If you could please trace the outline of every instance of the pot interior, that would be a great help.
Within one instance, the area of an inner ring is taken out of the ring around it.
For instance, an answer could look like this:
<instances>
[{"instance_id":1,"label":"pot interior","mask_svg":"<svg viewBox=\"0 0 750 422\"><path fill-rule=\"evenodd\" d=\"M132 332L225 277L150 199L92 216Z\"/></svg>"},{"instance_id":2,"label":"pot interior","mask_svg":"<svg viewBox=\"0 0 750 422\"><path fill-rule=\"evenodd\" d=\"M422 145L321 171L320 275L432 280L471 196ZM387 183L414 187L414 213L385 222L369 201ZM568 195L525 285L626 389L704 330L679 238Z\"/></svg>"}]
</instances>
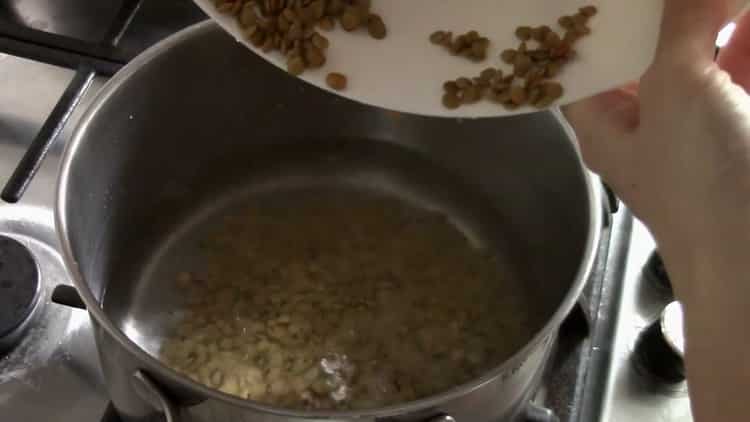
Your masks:
<instances>
[{"instance_id":1,"label":"pot interior","mask_svg":"<svg viewBox=\"0 0 750 422\"><path fill-rule=\"evenodd\" d=\"M181 273L188 272L205 280L216 263L216 253L206 254L208 236L225 230L223 226L225 218L244 213L249 205L268 204L265 213L294 213L293 207L301 204L321 201L345 204L349 201L357 203L366 198L391 198L432 215L442 216L475 247L493 256L503 270L504 292L523 304L517 307L524 315L525 333L512 341L518 349L531 337L541 321L525 322L539 317L527 311L535 308L534 293L518 274L514 264L524 257L514 251L513 233L508 230L509 225L487 199L462 183L461 179L428 161L418 154L391 144L363 139L343 141L317 141L310 138L294 142L276 142L273 146L259 147L253 154L253 163L241 179L224 181L214 190L195 196L195 203L172 216L172 224L159 229L159 241L141 246L149 252L133 264L135 269L131 283L118 283L107 286L103 301L104 309L136 343L153 355L157 355L162 342L182 318L187 299L176 281ZM331 237L340 229L322 215L319 224L328 224ZM501 306L508 297L497 297L497 305ZM404 218L425 218L425 215L409 215ZM264 259L262 253L247 262ZM400 240L393 238L394 247ZM394 211L387 207L384 212Z\"/></svg>"},{"instance_id":2,"label":"pot interior","mask_svg":"<svg viewBox=\"0 0 750 422\"><path fill-rule=\"evenodd\" d=\"M585 171L562 123L551 113L471 121L429 118L390 112L341 99L287 76L251 54L215 27L205 26L162 47L160 53L135 62L113 81L94 107L89 119L79 128L69 154L70 163L60 217L65 223L71 252L83 279L78 284L91 290L108 318L130 339L153 355L178 314L173 312L178 302L169 274L186 261L200 270L200 254L185 247L211 216L219 216L239 200L269 192L288 193L322 188L342 188L381 193L402 199L418 207L442 212L474 243L496 249L513 273L517 292L527 306L529 339L538 332L563 303L569 290L581 287L577 276L586 256L592 218Z\"/></svg>"}]
</instances>

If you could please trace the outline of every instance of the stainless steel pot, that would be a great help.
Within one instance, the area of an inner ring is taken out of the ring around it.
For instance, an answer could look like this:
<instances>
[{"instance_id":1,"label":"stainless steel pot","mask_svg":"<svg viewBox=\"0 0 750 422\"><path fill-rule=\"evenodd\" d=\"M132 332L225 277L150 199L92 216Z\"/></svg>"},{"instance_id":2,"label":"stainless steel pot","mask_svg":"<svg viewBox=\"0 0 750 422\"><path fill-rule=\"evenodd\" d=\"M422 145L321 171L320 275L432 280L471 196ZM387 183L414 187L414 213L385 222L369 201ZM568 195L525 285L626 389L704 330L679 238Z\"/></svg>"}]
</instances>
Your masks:
<instances>
[{"instance_id":1,"label":"stainless steel pot","mask_svg":"<svg viewBox=\"0 0 750 422\"><path fill-rule=\"evenodd\" d=\"M336 421L429 420L488 421L509 420L523 414L560 324L577 299L592 265L599 234L601 211L599 193L583 166L568 127L556 113L544 113L504 119L473 121L429 118L390 112L338 98L287 76L251 54L209 22L183 30L144 53L108 82L83 118L67 148L60 176L56 213L66 264L94 322L99 351L111 398L125 421L141 421L163 411L169 420L224 421ZM149 353L160 334L160 301L168 301L168 291L147 275L159 261L161 248L200 204L210 203L233 186L303 184L313 179L344 181L429 203L457 215L479 215L491 223L483 228L486 237L510 242L512 256L532 298L537 324L528 344L509 360L481 378L447 392L412 403L361 412L302 412L266 406L232 397L199 385L163 366Z\"/></svg>"}]
</instances>

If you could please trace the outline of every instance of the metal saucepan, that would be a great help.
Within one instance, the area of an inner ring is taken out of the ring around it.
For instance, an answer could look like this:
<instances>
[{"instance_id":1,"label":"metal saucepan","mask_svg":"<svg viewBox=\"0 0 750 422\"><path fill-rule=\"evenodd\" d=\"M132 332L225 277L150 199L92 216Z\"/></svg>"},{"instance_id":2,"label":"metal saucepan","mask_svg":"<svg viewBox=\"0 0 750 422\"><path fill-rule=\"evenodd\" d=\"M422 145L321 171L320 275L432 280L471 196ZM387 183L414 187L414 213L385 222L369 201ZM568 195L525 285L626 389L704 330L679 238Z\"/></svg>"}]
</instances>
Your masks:
<instances>
[{"instance_id":1,"label":"metal saucepan","mask_svg":"<svg viewBox=\"0 0 750 422\"><path fill-rule=\"evenodd\" d=\"M583 166L570 131L557 114L544 113L498 120L461 120L426 118L383 110L342 99L289 77L250 53L211 23L202 23L174 35L140 56L108 82L83 118L67 148L60 176L56 215L66 263L76 287L93 320L101 361L112 401L124 420L141 421L163 411L169 420L214 421L413 421L432 420L485 421L510 420L524 413L561 322L574 305L591 268L599 235L601 213L599 193ZM441 394L402 405L359 412L306 412L267 406L226 395L193 382L161 364L151 353L164 329L169 289L151 275L161 264L161 252L178 232L190 228L191 217L207 204L219 204L239 188L301 186L310 183L342 183L379 190L443 210L465 224L483 227L481 237L511 245L513 260L526 285L537 322L527 344L510 359L478 379Z\"/></svg>"}]
</instances>

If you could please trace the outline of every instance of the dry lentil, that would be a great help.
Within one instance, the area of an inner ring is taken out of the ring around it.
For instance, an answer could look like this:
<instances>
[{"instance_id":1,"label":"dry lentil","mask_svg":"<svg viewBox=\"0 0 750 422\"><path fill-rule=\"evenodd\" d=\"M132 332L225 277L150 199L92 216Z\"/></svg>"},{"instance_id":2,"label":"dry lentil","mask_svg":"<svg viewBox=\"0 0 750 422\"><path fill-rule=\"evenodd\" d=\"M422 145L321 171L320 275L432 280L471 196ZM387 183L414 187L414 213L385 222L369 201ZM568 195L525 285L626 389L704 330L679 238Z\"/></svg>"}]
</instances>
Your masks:
<instances>
[{"instance_id":1,"label":"dry lentil","mask_svg":"<svg viewBox=\"0 0 750 422\"><path fill-rule=\"evenodd\" d=\"M442 98L442 102L445 107L449 109L457 109L461 105L462 101L458 95L458 91L454 92L445 92Z\"/></svg>"},{"instance_id":2,"label":"dry lentil","mask_svg":"<svg viewBox=\"0 0 750 422\"><path fill-rule=\"evenodd\" d=\"M273 37L269 37L267 36L262 46L261 47L262 51L267 53L271 51L275 48L274 43L274 39Z\"/></svg>"},{"instance_id":3,"label":"dry lentil","mask_svg":"<svg viewBox=\"0 0 750 422\"><path fill-rule=\"evenodd\" d=\"M251 44L266 53L278 51L287 58L287 68L291 74L298 75L310 68L322 67L326 62L325 52L329 45L328 39L316 32L316 28L329 31L334 29L336 20L340 21L345 30L352 31L365 26L370 35L378 40L387 37L387 27L380 16L371 11L371 1L363 0L235 0L230 1L216 0L217 11L234 15L245 36Z\"/></svg>"},{"instance_id":4,"label":"dry lentil","mask_svg":"<svg viewBox=\"0 0 750 422\"><path fill-rule=\"evenodd\" d=\"M545 38L547 34L552 30L549 26L543 25L544 26L535 27L532 31L532 38L538 42L542 42Z\"/></svg>"},{"instance_id":5,"label":"dry lentil","mask_svg":"<svg viewBox=\"0 0 750 422\"><path fill-rule=\"evenodd\" d=\"M326 59L324 55L321 50L311 44L305 47L305 60L307 64L311 68L317 68L322 67L325 63Z\"/></svg>"},{"instance_id":6,"label":"dry lentil","mask_svg":"<svg viewBox=\"0 0 750 422\"><path fill-rule=\"evenodd\" d=\"M554 82L546 82L540 86L543 90L545 96L554 97L552 98L556 99L560 98L563 94L564 90L561 84Z\"/></svg>"},{"instance_id":7,"label":"dry lentil","mask_svg":"<svg viewBox=\"0 0 750 422\"><path fill-rule=\"evenodd\" d=\"M569 29L565 34L562 40L571 45L574 43L580 38L580 34L577 33L574 28L573 29Z\"/></svg>"},{"instance_id":8,"label":"dry lentil","mask_svg":"<svg viewBox=\"0 0 750 422\"><path fill-rule=\"evenodd\" d=\"M332 17L328 16L325 16L318 21L318 27L322 29L322 30L329 31L333 30L335 27L335 21Z\"/></svg>"},{"instance_id":9,"label":"dry lentil","mask_svg":"<svg viewBox=\"0 0 750 422\"><path fill-rule=\"evenodd\" d=\"M532 28L528 26L521 26L516 29L515 34L520 40L525 41L530 40L531 38L532 32Z\"/></svg>"},{"instance_id":10,"label":"dry lentil","mask_svg":"<svg viewBox=\"0 0 750 422\"><path fill-rule=\"evenodd\" d=\"M238 19L241 27L245 28L256 24L257 18L254 7L248 2L243 8L241 13Z\"/></svg>"},{"instance_id":11,"label":"dry lentil","mask_svg":"<svg viewBox=\"0 0 750 422\"><path fill-rule=\"evenodd\" d=\"M513 72L505 77L500 69L488 68L473 78L461 78L444 83L443 104L448 108L452 109L464 104L471 104L484 97L509 109L514 109L526 104L541 108L548 107L563 95L564 89L559 83L551 80L559 75L564 65L575 57L574 44L583 36L589 34L588 20L598 12L595 6L587 6L579 9L578 13L559 17L558 23L564 30L562 34L554 31L548 26L520 26L515 29L515 36L522 41L517 48L503 50L499 57L503 62L512 66ZM475 48L475 43L487 40L474 31L470 31L458 37L453 41L445 42L445 31L437 31L430 36L430 41L435 44L444 45L455 54L464 54L469 50L468 57L481 57L481 46ZM530 48L529 43L539 44L534 48Z\"/></svg>"},{"instance_id":12,"label":"dry lentil","mask_svg":"<svg viewBox=\"0 0 750 422\"><path fill-rule=\"evenodd\" d=\"M431 43L441 45L444 41L446 36L446 32L444 31L436 31L431 34L429 38Z\"/></svg>"},{"instance_id":13,"label":"dry lentil","mask_svg":"<svg viewBox=\"0 0 750 422\"><path fill-rule=\"evenodd\" d=\"M443 87L445 92L453 93L457 93L460 89L455 81L448 81L444 82Z\"/></svg>"},{"instance_id":14,"label":"dry lentil","mask_svg":"<svg viewBox=\"0 0 750 422\"><path fill-rule=\"evenodd\" d=\"M579 14L574 15L573 14L572 19L575 25L583 25L587 24L588 20L588 16L579 13Z\"/></svg>"},{"instance_id":15,"label":"dry lentil","mask_svg":"<svg viewBox=\"0 0 750 422\"><path fill-rule=\"evenodd\" d=\"M511 92L509 88L507 88L497 91L495 97L492 99L495 101L502 104L508 103L511 99Z\"/></svg>"},{"instance_id":16,"label":"dry lentil","mask_svg":"<svg viewBox=\"0 0 750 422\"><path fill-rule=\"evenodd\" d=\"M354 8L349 7L342 15L340 18L340 22L343 29L347 31L352 31L358 28L362 22L361 16L358 10Z\"/></svg>"},{"instance_id":17,"label":"dry lentil","mask_svg":"<svg viewBox=\"0 0 750 422\"><path fill-rule=\"evenodd\" d=\"M266 36L263 30L258 27L253 28L257 28L251 32L250 39L251 43L256 47L261 47L263 44L266 37Z\"/></svg>"},{"instance_id":18,"label":"dry lentil","mask_svg":"<svg viewBox=\"0 0 750 422\"><path fill-rule=\"evenodd\" d=\"M479 77L483 80L488 82L490 81L497 76L498 72L498 70L494 68L487 68L481 72Z\"/></svg>"},{"instance_id":19,"label":"dry lentil","mask_svg":"<svg viewBox=\"0 0 750 422\"><path fill-rule=\"evenodd\" d=\"M525 76L532 67L533 63L530 57L525 54L520 53L516 54L513 65L514 75L521 77Z\"/></svg>"},{"instance_id":20,"label":"dry lentil","mask_svg":"<svg viewBox=\"0 0 750 422\"><path fill-rule=\"evenodd\" d=\"M557 76L560 72L561 67L562 69L563 63L559 61L554 61L552 62L546 66L545 71L545 77L549 78L553 78Z\"/></svg>"},{"instance_id":21,"label":"dry lentil","mask_svg":"<svg viewBox=\"0 0 750 422\"><path fill-rule=\"evenodd\" d=\"M482 61L486 59L490 43L489 39L480 35L476 30L471 30L453 39L453 33L439 30L430 34L429 39L432 44L440 45L447 49L451 54L461 56L473 61Z\"/></svg>"},{"instance_id":22,"label":"dry lentil","mask_svg":"<svg viewBox=\"0 0 750 422\"><path fill-rule=\"evenodd\" d=\"M580 13L588 17L592 17L598 13L598 10L596 6L590 5L591 6L586 6L579 9L579 13Z\"/></svg>"},{"instance_id":23,"label":"dry lentil","mask_svg":"<svg viewBox=\"0 0 750 422\"><path fill-rule=\"evenodd\" d=\"M526 101L527 97L526 92L524 88L520 86L513 86L510 90L510 98L512 102L516 105L523 105Z\"/></svg>"},{"instance_id":24,"label":"dry lentil","mask_svg":"<svg viewBox=\"0 0 750 422\"><path fill-rule=\"evenodd\" d=\"M561 43L557 45L550 48L549 54L552 59L567 59L572 54L572 50L570 45L565 43Z\"/></svg>"},{"instance_id":25,"label":"dry lentil","mask_svg":"<svg viewBox=\"0 0 750 422\"><path fill-rule=\"evenodd\" d=\"M549 50L545 49L541 48L543 49L532 50L527 52L527 55L535 62L541 62L546 60L550 58L550 54Z\"/></svg>"},{"instance_id":26,"label":"dry lentil","mask_svg":"<svg viewBox=\"0 0 750 422\"><path fill-rule=\"evenodd\" d=\"M577 24L574 26L574 30L579 36L582 35L587 35L591 33L590 28L583 24Z\"/></svg>"},{"instance_id":27,"label":"dry lentil","mask_svg":"<svg viewBox=\"0 0 750 422\"><path fill-rule=\"evenodd\" d=\"M464 89L469 87L472 83L470 79L466 77L461 77L456 80L456 84L459 88L460 89Z\"/></svg>"},{"instance_id":28,"label":"dry lentil","mask_svg":"<svg viewBox=\"0 0 750 422\"><path fill-rule=\"evenodd\" d=\"M453 32L449 31L448 31L446 32L445 32L443 40L441 44L442 45L447 48L451 47L450 46L453 42Z\"/></svg>"},{"instance_id":29,"label":"dry lentil","mask_svg":"<svg viewBox=\"0 0 750 422\"><path fill-rule=\"evenodd\" d=\"M534 86L544 78L545 69L541 67L532 67L525 76L524 87L528 89Z\"/></svg>"},{"instance_id":30,"label":"dry lentil","mask_svg":"<svg viewBox=\"0 0 750 422\"><path fill-rule=\"evenodd\" d=\"M373 14L369 14L367 23L368 27L368 31L371 36L376 39L384 39L387 34L387 29L382 19L379 15Z\"/></svg>"},{"instance_id":31,"label":"dry lentil","mask_svg":"<svg viewBox=\"0 0 750 422\"><path fill-rule=\"evenodd\" d=\"M536 105L540 99L541 99L544 94L541 87L539 86L532 86L528 91L528 102L533 105Z\"/></svg>"},{"instance_id":32,"label":"dry lentil","mask_svg":"<svg viewBox=\"0 0 750 422\"><path fill-rule=\"evenodd\" d=\"M306 67L304 60L299 56L292 56L288 58L287 65L287 70L290 74L295 76L299 75L303 73Z\"/></svg>"},{"instance_id":33,"label":"dry lentil","mask_svg":"<svg viewBox=\"0 0 750 422\"><path fill-rule=\"evenodd\" d=\"M563 16L558 19L558 24L562 27L566 29L569 29L573 27L574 23L573 18L570 16Z\"/></svg>"},{"instance_id":34,"label":"dry lentil","mask_svg":"<svg viewBox=\"0 0 750 422\"><path fill-rule=\"evenodd\" d=\"M346 89L347 85L348 85L348 81L346 76L340 73L333 72L326 75L326 82L329 87L335 90L340 91Z\"/></svg>"},{"instance_id":35,"label":"dry lentil","mask_svg":"<svg viewBox=\"0 0 750 422\"><path fill-rule=\"evenodd\" d=\"M329 46L329 40L325 37L317 33L312 36L311 40L314 46L315 45L318 49L322 50L326 50Z\"/></svg>"},{"instance_id":36,"label":"dry lentil","mask_svg":"<svg viewBox=\"0 0 750 422\"><path fill-rule=\"evenodd\" d=\"M516 50L512 49L506 49L501 53L501 57L502 61L508 64L513 64L517 53Z\"/></svg>"},{"instance_id":37,"label":"dry lentil","mask_svg":"<svg viewBox=\"0 0 750 422\"><path fill-rule=\"evenodd\" d=\"M481 77L482 76L478 76L471 79L475 87L476 86L479 90L480 94L482 94L484 90L490 86L490 81Z\"/></svg>"},{"instance_id":38,"label":"dry lentil","mask_svg":"<svg viewBox=\"0 0 750 422\"><path fill-rule=\"evenodd\" d=\"M536 102L533 105L538 108L544 108L548 107L552 104L554 103L555 99L551 97L545 96L543 96Z\"/></svg>"},{"instance_id":39,"label":"dry lentil","mask_svg":"<svg viewBox=\"0 0 750 422\"><path fill-rule=\"evenodd\" d=\"M550 31L546 36L543 42L544 47L551 48L559 45L562 41L560 37L556 32Z\"/></svg>"},{"instance_id":40,"label":"dry lentil","mask_svg":"<svg viewBox=\"0 0 750 422\"><path fill-rule=\"evenodd\" d=\"M478 102L481 98L481 93L479 89L476 85L472 85L462 90L461 102L464 104L472 104Z\"/></svg>"},{"instance_id":41,"label":"dry lentil","mask_svg":"<svg viewBox=\"0 0 750 422\"><path fill-rule=\"evenodd\" d=\"M226 3L218 4L217 7L217 11L221 13L230 13L235 4L228 2Z\"/></svg>"}]
</instances>

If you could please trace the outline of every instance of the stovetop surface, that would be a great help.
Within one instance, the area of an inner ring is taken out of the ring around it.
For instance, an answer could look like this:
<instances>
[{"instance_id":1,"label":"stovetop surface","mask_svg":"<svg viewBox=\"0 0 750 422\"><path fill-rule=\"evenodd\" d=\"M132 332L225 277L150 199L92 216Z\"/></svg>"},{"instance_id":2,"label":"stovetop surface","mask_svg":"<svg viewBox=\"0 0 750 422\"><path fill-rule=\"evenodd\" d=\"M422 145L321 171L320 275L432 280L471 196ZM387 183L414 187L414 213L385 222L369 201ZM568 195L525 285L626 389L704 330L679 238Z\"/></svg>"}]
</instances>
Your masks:
<instances>
[{"instance_id":1,"label":"stovetop surface","mask_svg":"<svg viewBox=\"0 0 750 422\"><path fill-rule=\"evenodd\" d=\"M691 421L685 383L667 385L643 373L633 361L635 344L640 334L672 299L661 290L652 288L641 271L655 246L646 229L623 208L612 217L603 229L604 237L599 260L581 307L562 328L558 347L536 399L539 403L554 410L563 422ZM106 390L99 366L88 315L84 311L72 309L50 302L51 289L60 284L70 284L63 266L55 233L52 206L59 162L63 147L81 113L108 77L97 76L85 94L20 201L13 204L0 201L0 234L18 240L30 250L38 265L41 283L40 298L32 314L30 328L17 345L0 360L0 420L14 422L55 420L59 422L111 421ZM74 70L5 54L3 48L27 36L28 29L37 29L93 43L108 36L109 23L128 0L105 2L98 0L15 0L0 4L0 186L7 181L75 74ZM114 57L124 63L160 39L205 17L189 0L153 0L137 2L140 6L120 40Z\"/></svg>"}]
</instances>

